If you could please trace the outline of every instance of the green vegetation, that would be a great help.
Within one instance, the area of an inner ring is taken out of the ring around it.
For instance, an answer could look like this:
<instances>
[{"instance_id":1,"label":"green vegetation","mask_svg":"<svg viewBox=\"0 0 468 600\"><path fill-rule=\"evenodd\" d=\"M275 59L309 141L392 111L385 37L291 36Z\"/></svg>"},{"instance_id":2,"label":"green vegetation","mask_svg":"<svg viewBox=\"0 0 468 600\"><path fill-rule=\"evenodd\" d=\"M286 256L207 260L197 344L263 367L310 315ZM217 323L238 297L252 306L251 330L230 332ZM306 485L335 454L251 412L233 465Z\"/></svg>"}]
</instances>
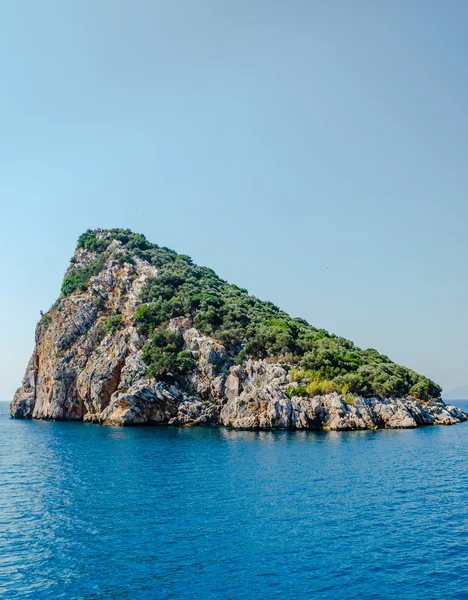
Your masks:
<instances>
[{"instance_id":1,"label":"green vegetation","mask_svg":"<svg viewBox=\"0 0 468 600\"><path fill-rule=\"evenodd\" d=\"M49 326L52 320L51 315L48 313L46 313L42 315L40 320L40 324L45 330Z\"/></svg>"},{"instance_id":2,"label":"green vegetation","mask_svg":"<svg viewBox=\"0 0 468 600\"><path fill-rule=\"evenodd\" d=\"M326 394L333 392L340 393L344 395L349 392L347 385L343 385L339 380L334 381L332 380L320 378L320 374L311 371L297 370L292 368L289 373L291 382L301 383L298 386L290 385L286 391L286 393L289 397L300 396L308 396L313 397L317 395Z\"/></svg>"},{"instance_id":3,"label":"green vegetation","mask_svg":"<svg viewBox=\"0 0 468 600\"><path fill-rule=\"evenodd\" d=\"M122 316L120 313L116 313L110 316L109 316L105 323L103 327L103 330L105 334L109 333L114 332L121 327L122 323Z\"/></svg>"},{"instance_id":4,"label":"green vegetation","mask_svg":"<svg viewBox=\"0 0 468 600\"><path fill-rule=\"evenodd\" d=\"M261 301L244 290L223 280L211 269L195 265L189 257L148 242L145 237L127 230L117 229L106 231L104 236L90 230L79 237L78 246L97 253L94 262L84 269L73 269L62 285L62 294L68 295L77 289L83 289L90 277L104 267L109 245L113 239L120 240L131 257L140 257L160 269L158 276L146 283L141 294L142 303L135 312L135 319L139 332L149 336L151 342L144 348L143 359L150 368L152 375L173 375L188 370L190 360L181 349L181 341L177 342L164 327L172 317L186 316L190 318L199 331L220 340L230 351L235 362L240 363L248 358L274 358L299 366L296 376L300 387L288 390L291 395L314 395L335 390L352 399L356 395L402 396L408 394L423 400L440 397L441 389L437 384L407 368L395 364L389 358L373 349L362 350L349 341L312 326L302 319L293 318L270 302Z\"/></svg>"},{"instance_id":5,"label":"green vegetation","mask_svg":"<svg viewBox=\"0 0 468 600\"><path fill-rule=\"evenodd\" d=\"M61 291L62 295L66 297L70 295L77 290L85 291L87 287L90 278L98 274L103 268L109 255L105 251L101 254L98 254L94 261L86 267L73 267L68 275L64 280L62 284Z\"/></svg>"},{"instance_id":6,"label":"green vegetation","mask_svg":"<svg viewBox=\"0 0 468 600\"><path fill-rule=\"evenodd\" d=\"M95 232L89 230L78 237L77 248L88 250L95 252L102 252L107 249L113 238L102 239L102 240L98 238Z\"/></svg>"},{"instance_id":7,"label":"green vegetation","mask_svg":"<svg viewBox=\"0 0 468 600\"><path fill-rule=\"evenodd\" d=\"M148 365L148 375L151 377L156 377L164 379L170 379L174 376L182 374L191 370L195 367L195 363L191 357L190 353L183 350L183 341L182 336L178 333L162 328L151 334L149 343L144 346L142 356L143 361Z\"/></svg>"}]
</instances>

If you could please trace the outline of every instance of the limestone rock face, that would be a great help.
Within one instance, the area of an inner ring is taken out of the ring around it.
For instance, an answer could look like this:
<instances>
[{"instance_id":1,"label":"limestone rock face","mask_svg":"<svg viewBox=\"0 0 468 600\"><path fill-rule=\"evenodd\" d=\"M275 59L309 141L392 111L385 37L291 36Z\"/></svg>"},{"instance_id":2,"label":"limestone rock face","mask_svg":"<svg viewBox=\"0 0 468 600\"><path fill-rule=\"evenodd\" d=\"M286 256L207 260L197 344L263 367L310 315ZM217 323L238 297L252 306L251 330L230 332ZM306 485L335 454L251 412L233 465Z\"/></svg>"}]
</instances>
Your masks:
<instances>
[{"instance_id":1,"label":"limestone rock face","mask_svg":"<svg viewBox=\"0 0 468 600\"><path fill-rule=\"evenodd\" d=\"M221 426L249 429L312 429L341 430L413 427L438 424L449 425L466 420L467 416L460 410L441 401L419 402L410 397L388 399L341 396L335 393L312 397L294 396L294 384L289 376L292 365L268 360L247 360L236 366L234 356L217 340L200 333L188 317L171 319L167 328L180 333L184 348L195 362L195 367L186 375L177 377L170 383L149 377L141 350L148 340L135 326L135 311L141 302L140 293L146 281L158 275L158 268L136 255L129 259L121 243L114 239L106 252L106 260L98 274L91 276L87 286L59 299L54 308L37 326L34 352L28 364L22 384L15 394L10 409L12 418L67 420L77 420L119 426L152 424ZM96 257L94 251L78 249L73 257L73 267L88 268ZM112 327L111 315L119 315L118 327Z\"/></svg>"},{"instance_id":2,"label":"limestone rock face","mask_svg":"<svg viewBox=\"0 0 468 600\"><path fill-rule=\"evenodd\" d=\"M10 412L12 417L17 418L31 419L33 415L36 399L36 388L37 368L36 364L37 358L36 352L34 352L29 362L23 379L22 386L17 390L11 403Z\"/></svg>"},{"instance_id":3,"label":"limestone rock face","mask_svg":"<svg viewBox=\"0 0 468 600\"><path fill-rule=\"evenodd\" d=\"M49 320L40 322L36 330L36 345L22 385L17 391L10 407L10 414L16 418L26 418L99 421L101 414L110 402L111 397L127 380L121 375L127 358L132 355L135 361L140 349L145 342L145 338L138 335L132 324L135 306L141 287L148 278L157 275L156 268L136 258L133 264L124 262L121 249L114 241L112 251L103 269L98 275L91 278L90 285L85 292L75 293L59 300ZM104 325L109 315L116 312L121 313L123 327L118 331L106 333ZM76 250L73 265L84 267L91 261L88 251Z\"/></svg>"},{"instance_id":4,"label":"limestone rock face","mask_svg":"<svg viewBox=\"0 0 468 600\"><path fill-rule=\"evenodd\" d=\"M166 424L177 415L177 405L182 396L179 389L173 386L168 386L163 383L147 380L142 380L132 385L126 392L117 391L112 396L110 403L99 416L98 420L109 425L156 424Z\"/></svg>"},{"instance_id":5,"label":"limestone rock face","mask_svg":"<svg viewBox=\"0 0 468 600\"><path fill-rule=\"evenodd\" d=\"M424 425L441 424L447 425L465 421L467 416L459 409L439 403L428 402L424 406L410 398L400 399L383 399L355 397L353 405L349 405L343 397L335 393L309 398L294 397L290 400L285 394L272 385L264 388L257 388L250 396L243 393L229 400L221 411L220 418L222 425L250 429L301 429L348 430L390 428L411 428Z\"/></svg>"}]
</instances>

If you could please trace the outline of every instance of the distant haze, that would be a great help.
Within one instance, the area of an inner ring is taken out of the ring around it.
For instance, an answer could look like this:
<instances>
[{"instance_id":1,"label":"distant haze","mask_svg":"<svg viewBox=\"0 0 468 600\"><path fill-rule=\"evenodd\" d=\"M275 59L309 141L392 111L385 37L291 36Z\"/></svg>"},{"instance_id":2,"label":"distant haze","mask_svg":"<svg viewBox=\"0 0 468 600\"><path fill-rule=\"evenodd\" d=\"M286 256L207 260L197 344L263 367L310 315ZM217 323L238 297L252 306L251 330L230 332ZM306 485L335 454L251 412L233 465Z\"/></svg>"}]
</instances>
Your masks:
<instances>
[{"instance_id":1,"label":"distant haze","mask_svg":"<svg viewBox=\"0 0 468 600\"><path fill-rule=\"evenodd\" d=\"M1 398L9 399L20 382L33 347L35 323L56 298L78 235L88 228L127 227L213 268L219 275L319 327L351 339L361 347L373 347L452 390L468 382L468 234L468 120L465 115L468 104L468 3L459 1L353 0L272 2L265 0L180 0L176 2L139 0L82 0L78 2L17 0L0 3L0 60L2 87L0 98L0 166L2 289L0 296L0 368Z\"/></svg>"}]
</instances>

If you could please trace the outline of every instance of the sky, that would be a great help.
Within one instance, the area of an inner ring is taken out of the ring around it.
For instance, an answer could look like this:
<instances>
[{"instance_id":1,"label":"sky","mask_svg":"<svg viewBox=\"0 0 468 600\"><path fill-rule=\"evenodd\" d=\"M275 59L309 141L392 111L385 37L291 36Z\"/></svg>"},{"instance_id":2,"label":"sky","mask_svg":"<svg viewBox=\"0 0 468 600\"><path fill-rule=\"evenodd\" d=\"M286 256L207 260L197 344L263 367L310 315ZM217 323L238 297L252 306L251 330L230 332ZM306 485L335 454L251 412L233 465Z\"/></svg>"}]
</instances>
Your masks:
<instances>
[{"instance_id":1,"label":"sky","mask_svg":"<svg viewBox=\"0 0 468 600\"><path fill-rule=\"evenodd\" d=\"M33 347L35 323L55 300L79 234L89 228L125 227L145 234L148 240L190 255L196 263L212 267L221 276L317 326L353 340L360 347L372 347L439 382L447 392L468 383L467 238L468 208L468 69L468 3L462 1L366 0L222 0L6 0L0 4L0 173L2 285L0 296L0 399L9 400L20 382Z\"/></svg>"}]
</instances>

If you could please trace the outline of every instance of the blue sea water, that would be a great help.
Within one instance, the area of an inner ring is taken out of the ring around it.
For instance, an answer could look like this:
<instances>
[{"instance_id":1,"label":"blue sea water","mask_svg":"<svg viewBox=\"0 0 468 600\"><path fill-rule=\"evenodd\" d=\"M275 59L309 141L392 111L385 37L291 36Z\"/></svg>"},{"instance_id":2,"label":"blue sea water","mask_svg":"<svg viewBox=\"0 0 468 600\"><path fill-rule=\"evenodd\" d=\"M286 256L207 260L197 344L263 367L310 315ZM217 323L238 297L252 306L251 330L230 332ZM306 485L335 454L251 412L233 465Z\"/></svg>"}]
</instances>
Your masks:
<instances>
[{"instance_id":1,"label":"blue sea water","mask_svg":"<svg viewBox=\"0 0 468 600\"><path fill-rule=\"evenodd\" d=\"M9 420L7 403L0 403L0 595L6 599L250 599L468 599L468 425L389 431L337 433L291 432L247 432L222 429L186 428L110 428L83 424Z\"/></svg>"}]
</instances>

